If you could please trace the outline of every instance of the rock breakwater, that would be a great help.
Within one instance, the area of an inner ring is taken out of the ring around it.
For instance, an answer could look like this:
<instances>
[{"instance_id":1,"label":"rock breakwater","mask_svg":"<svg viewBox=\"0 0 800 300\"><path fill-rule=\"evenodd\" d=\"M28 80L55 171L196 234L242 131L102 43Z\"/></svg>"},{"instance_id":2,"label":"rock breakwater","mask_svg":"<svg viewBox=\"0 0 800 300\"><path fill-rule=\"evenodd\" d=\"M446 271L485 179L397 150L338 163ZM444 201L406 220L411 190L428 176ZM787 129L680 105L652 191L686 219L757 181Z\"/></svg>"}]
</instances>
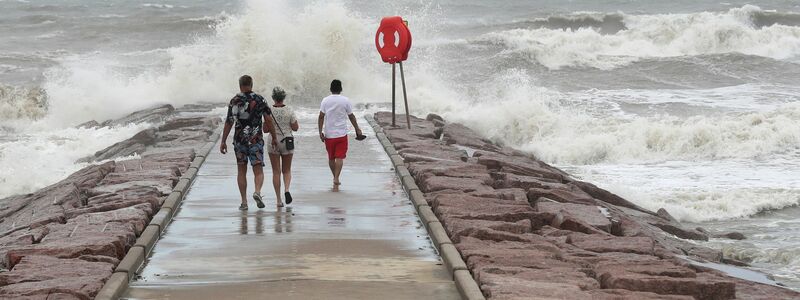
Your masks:
<instances>
[{"instance_id":1,"label":"rock breakwater","mask_svg":"<svg viewBox=\"0 0 800 300\"><path fill-rule=\"evenodd\" d=\"M221 119L217 116L210 115L198 117L196 113L184 117L183 110L167 105L134 113L124 118L101 123L90 122L80 126L110 126L116 124L148 122L155 123L153 127L82 160L86 162L95 162L61 181L30 194L19 195L0 200L0 274L0 298L27 299L93 299L111 275L182 177L189 170L196 153L208 148ZM115 161L111 160L136 154L136 158ZM198 107L189 107L187 111L196 111ZM213 107L209 106L204 109L209 112Z\"/></svg>"},{"instance_id":2,"label":"rock breakwater","mask_svg":"<svg viewBox=\"0 0 800 300\"><path fill-rule=\"evenodd\" d=\"M720 251L701 246L696 241L707 241L710 233L700 229L686 228L669 215L666 210L650 211L590 183L581 181L531 155L490 142L463 125L448 123L439 116L430 115L425 119L412 117L412 129L391 127L391 113L379 112L373 117L396 150L433 212L442 224L486 298L495 299L776 299L800 298L799 293L774 285L751 282L693 262L744 264L724 259Z\"/></svg>"}]
</instances>

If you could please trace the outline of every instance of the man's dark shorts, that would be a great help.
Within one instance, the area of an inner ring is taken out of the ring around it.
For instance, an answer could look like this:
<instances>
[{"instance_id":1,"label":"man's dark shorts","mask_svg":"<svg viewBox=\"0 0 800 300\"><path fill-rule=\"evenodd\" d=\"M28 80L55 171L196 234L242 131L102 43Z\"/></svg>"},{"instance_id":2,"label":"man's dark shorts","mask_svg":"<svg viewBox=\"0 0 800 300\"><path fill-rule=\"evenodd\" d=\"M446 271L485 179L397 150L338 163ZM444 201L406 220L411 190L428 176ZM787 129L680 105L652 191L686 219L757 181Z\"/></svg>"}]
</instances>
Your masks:
<instances>
[{"instance_id":1,"label":"man's dark shorts","mask_svg":"<svg viewBox=\"0 0 800 300\"><path fill-rule=\"evenodd\" d=\"M252 166L258 166L256 165L264 166L264 141L262 140L252 144L244 144L234 143L234 149L237 163L241 165L245 164L249 161Z\"/></svg>"}]
</instances>

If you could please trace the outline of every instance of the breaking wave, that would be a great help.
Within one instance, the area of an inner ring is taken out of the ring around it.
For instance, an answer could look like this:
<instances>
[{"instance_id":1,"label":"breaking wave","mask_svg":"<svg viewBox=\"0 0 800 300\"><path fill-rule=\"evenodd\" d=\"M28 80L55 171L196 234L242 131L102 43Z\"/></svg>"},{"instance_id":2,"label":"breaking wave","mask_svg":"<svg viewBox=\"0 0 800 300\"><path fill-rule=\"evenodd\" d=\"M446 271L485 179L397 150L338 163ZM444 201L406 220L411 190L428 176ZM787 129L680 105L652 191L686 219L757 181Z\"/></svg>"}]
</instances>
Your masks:
<instances>
[{"instance_id":1,"label":"breaking wave","mask_svg":"<svg viewBox=\"0 0 800 300\"><path fill-rule=\"evenodd\" d=\"M12 86L0 84L0 119L4 120L25 118L26 119L41 119L47 112L48 103L47 98L47 94L44 90L37 88L28 88L16 86Z\"/></svg>"},{"instance_id":2,"label":"breaking wave","mask_svg":"<svg viewBox=\"0 0 800 300\"><path fill-rule=\"evenodd\" d=\"M612 69L645 58L656 58L731 53L738 53L780 59L792 59L800 55L800 14L784 14L762 10L755 6L747 5L724 12L706 12L685 14L632 15L628 14L593 15L589 14L533 20L528 27L489 33L478 38L477 42L488 43L500 45L515 53L522 53L533 62L551 69L567 67L586 67L604 69Z\"/></svg>"},{"instance_id":3,"label":"breaking wave","mask_svg":"<svg viewBox=\"0 0 800 300\"><path fill-rule=\"evenodd\" d=\"M248 1L245 14L234 17L223 15L215 19L215 33L207 37L200 37L191 43L168 49L163 54L168 62L167 68L153 68L134 74L122 62L101 54L75 55L59 59L59 65L46 71L43 86L48 96L46 106L33 104L25 98L4 100L0 111L11 118L44 117L45 121L61 126L78 124L91 119L102 120L119 117L136 110L164 103L176 105L199 102L225 102L238 89L236 79L243 74L251 74L255 79L258 92L270 91L273 85L280 85L300 102L299 94L322 96L332 78L342 79L348 92L361 98L377 97L369 91L386 84L375 79L358 59L373 53L363 54L372 39L369 23L348 10L341 3L324 3L307 6L295 13L284 1Z\"/></svg>"},{"instance_id":4,"label":"breaking wave","mask_svg":"<svg viewBox=\"0 0 800 300\"><path fill-rule=\"evenodd\" d=\"M593 111L592 106L553 90L536 86L522 70L499 75L471 98L493 100L465 104L459 100L422 103L428 110L440 112L452 120L464 123L488 137L531 152L546 161L559 164L593 164L607 162L656 162L666 160L700 160L730 158L761 158L767 155L797 150L800 140L800 102L777 105L775 109L759 112L737 113L695 116L687 118L663 115L653 117L612 115L604 111Z\"/></svg>"},{"instance_id":5,"label":"breaking wave","mask_svg":"<svg viewBox=\"0 0 800 300\"><path fill-rule=\"evenodd\" d=\"M520 22L513 24L515 26L531 28L543 28L550 29L571 30L573 31L585 28L590 28L597 31L602 34L615 34L621 31L628 29L624 20L625 16L621 14L582 13L575 13L568 15L562 15L552 16L545 18L538 18L533 20Z\"/></svg>"}]
</instances>

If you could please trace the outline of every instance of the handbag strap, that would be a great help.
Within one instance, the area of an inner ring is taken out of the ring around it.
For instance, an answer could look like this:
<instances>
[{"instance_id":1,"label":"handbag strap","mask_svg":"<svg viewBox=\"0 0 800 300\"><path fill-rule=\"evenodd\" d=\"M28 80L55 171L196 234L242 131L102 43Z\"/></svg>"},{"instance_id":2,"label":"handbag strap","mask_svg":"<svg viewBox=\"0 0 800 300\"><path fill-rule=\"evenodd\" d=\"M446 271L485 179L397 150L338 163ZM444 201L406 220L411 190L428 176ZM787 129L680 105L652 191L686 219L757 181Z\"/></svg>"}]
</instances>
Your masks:
<instances>
[{"instance_id":1,"label":"handbag strap","mask_svg":"<svg viewBox=\"0 0 800 300\"><path fill-rule=\"evenodd\" d=\"M274 115L274 109L273 112L270 114L276 125L281 133L281 135L285 137L285 135L282 129Z\"/></svg>"}]
</instances>

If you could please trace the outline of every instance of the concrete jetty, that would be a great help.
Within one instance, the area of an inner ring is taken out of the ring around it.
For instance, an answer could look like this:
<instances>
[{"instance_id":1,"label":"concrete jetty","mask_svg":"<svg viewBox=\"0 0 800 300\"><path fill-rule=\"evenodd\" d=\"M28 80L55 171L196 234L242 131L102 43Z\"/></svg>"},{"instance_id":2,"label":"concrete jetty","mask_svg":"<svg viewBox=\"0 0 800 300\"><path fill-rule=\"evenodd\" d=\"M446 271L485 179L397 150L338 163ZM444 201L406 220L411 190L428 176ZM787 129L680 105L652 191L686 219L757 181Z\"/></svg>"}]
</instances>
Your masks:
<instances>
[{"instance_id":1,"label":"concrete jetty","mask_svg":"<svg viewBox=\"0 0 800 300\"><path fill-rule=\"evenodd\" d=\"M236 167L233 152L222 156L215 147L206 159L174 218L154 248L138 278L131 283L123 298L142 299L252 299L263 298L296 299L458 299L459 295L451 275L432 246L430 240L381 145L373 137L360 143L352 140L342 177L343 184L339 192L332 191L332 182L323 144L317 139L315 119L301 120L301 132L296 137L297 148L294 160L292 192L295 202L285 208L276 208L269 164L265 168L266 181L262 191L267 207L259 210L251 200L249 212L237 211L239 202L236 184ZM375 136L369 125L362 124L365 134ZM248 195L253 193L252 172L248 186Z\"/></svg>"}]
</instances>

